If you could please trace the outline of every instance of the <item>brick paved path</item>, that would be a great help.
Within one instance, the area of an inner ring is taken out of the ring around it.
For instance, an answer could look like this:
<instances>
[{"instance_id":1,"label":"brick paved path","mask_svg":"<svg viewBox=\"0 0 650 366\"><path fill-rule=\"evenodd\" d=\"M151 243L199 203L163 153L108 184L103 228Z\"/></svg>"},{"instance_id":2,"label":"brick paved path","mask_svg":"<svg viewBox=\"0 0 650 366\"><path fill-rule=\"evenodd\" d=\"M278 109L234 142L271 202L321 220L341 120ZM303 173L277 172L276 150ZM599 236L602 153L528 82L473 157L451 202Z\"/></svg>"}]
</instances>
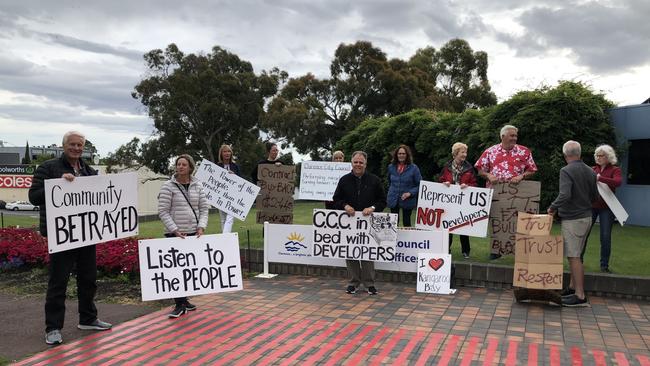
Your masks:
<instances>
[{"instance_id":1,"label":"brick paved path","mask_svg":"<svg viewBox=\"0 0 650 366\"><path fill-rule=\"evenodd\" d=\"M592 308L564 308L539 304L518 304L513 302L512 291L461 287L455 296L416 295L413 284L378 283L379 296L370 296L363 292L352 295L344 294L345 280L315 277L281 276L273 279L252 279L244 282L245 290L235 293L196 297L192 300L200 309L175 320L166 319L166 312L156 312L117 326L111 331L94 333L85 338L56 347L19 362L24 365L47 364L90 364L113 365L156 364L183 365L189 364L282 365L394 364L433 365L481 365L494 364L517 365L635 365L650 366L650 303L637 301L591 297Z\"/></svg>"}]
</instances>

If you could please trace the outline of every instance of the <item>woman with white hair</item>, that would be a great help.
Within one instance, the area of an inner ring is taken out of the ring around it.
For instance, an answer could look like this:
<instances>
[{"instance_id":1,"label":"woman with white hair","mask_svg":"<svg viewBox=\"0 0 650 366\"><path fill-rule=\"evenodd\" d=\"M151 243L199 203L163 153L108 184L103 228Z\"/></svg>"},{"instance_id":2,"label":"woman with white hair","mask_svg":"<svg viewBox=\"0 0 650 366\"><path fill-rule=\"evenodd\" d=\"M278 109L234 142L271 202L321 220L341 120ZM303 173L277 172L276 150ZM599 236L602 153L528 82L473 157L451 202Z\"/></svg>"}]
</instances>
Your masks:
<instances>
[{"instance_id":1,"label":"woman with white hair","mask_svg":"<svg viewBox=\"0 0 650 366\"><path fill-rule=\"evenodd\" d=\"M597 201L592 204L592 228L597 218L599 219L601 248L600 253L600 266L601 272L610 273L609 264L609 260L611 252L611 233L614 220L614 214L602 198L598 197ZM604 182L614 192L622 183L621 171L619 167L615 166L617 163L617 158L614 149L609 145L604 144L597 147L594 154L596 165L591 168L596 172L598 182ZM584 256L584 249L581 258Z\"/></svg>"}]
</instances>

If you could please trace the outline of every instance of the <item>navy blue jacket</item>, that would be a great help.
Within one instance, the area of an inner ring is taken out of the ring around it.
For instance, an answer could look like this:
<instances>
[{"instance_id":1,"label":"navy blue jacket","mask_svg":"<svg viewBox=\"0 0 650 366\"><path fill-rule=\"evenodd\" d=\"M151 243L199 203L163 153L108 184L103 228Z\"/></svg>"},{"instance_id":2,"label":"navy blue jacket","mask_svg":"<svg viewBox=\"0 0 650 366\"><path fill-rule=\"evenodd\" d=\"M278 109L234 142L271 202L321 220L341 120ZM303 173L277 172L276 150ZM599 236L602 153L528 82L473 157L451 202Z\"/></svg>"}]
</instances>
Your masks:
<instances>
[{"instance_id":1,"label":"navy blue jacket","mask_svg":"<svg viewBox=\"0 0 650 366\"><path fill-rule=\"evenodd\" d=\"M400 175L398 172L396 164L390 164L388 167L388 179L389 187L387 197L387 205L389 208L393 208L397 207L399 202L399 207L407 209L412 209L416 207L420 182L422 177L419 168L414 164L408 164ZM407 200L401 201L401 195L409 191L411 195Z\"/></svg>"}]
</instances>

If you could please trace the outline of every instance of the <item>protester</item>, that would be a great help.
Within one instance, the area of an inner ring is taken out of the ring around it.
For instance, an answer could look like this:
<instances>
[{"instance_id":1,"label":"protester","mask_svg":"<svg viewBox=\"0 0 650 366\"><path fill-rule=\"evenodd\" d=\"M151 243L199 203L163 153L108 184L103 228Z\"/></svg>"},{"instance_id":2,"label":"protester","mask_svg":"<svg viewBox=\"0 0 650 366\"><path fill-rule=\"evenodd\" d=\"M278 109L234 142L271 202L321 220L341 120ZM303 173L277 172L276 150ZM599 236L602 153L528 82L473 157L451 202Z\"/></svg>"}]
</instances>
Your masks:
<instances>
[{"instance_id":1,"label":"protester","mask_svg":"<svg viewBox=\"0 0 650 366\"><path fill-rule=\"evenodd\" d=\"M442 172L439 178L439 182L442 183L448 187L452 184L460 185L460 188L463 189L469 186L476 186L477 182L474 167L466 160L468 149L468 147L465 143L457 142L452 145L452 159L444 165ZM468 259L470 255L470 241L468 235L460 235L461 247L463 258ZM449 234L449 247L451 252L452 237L453 238L452 234Z\"/></svg>"},{"instance_id":2,"label":"protester","mask_svg":"<svg viewBox=\"0 0 650 366\"><path fill-rule=\"evenodd\" d=\"M279 151L277 144L273 143L267 143L266 148L267 154L267 158L258 162L255 168L252 173L252 182L257 185L258 181L258 170L259 166L265 164L269 164L282 165L282 162L277 160L278 159Z\"/></svg>"},{"instance_id":3,"label":"protester","mask_svg":"<svg viewBox=\"0 0 650 366\"><path fill-rule=\"evenodd\" d=\"M193 158L184 153L175 159L175 174L161 187L158 197L158 213L165 227L164 236L183 238L195 235L199 238L203 234L207 226L209 205L201 184L192 174L196 168ZM175 306L172 312L167 315L171 318L177 318L189 311L196 310L196 306L190 303L187 297L175 298Z\"/></svg>"},{"instance_id":4,"label":"protester","mask_svg":"<svg viewBox=\"0 0 650 366\"><path fill-rule=\"evenodd\" d=\"M413 163L413 159L411 151L409 147L403 144L393 151L391 164L388 165L388 181L389 185L387 197L387 205L393 213L399 214L400 208L402 209L402 222L404 227L411 227L411 212L416 207L421 174L418 166Z\"/></svg>"},{"instance_id":5,"label":"protester","mask_svg":"<svg viewBox=\"0 0 650 366\"><path fill-rule=\"evenodd\" d=\"M361 211L363 216L368 216L375 212L382 212L385 206L386 198L381 181L377 176L366 171L367 163L367 154L362 151L357 151L352 154L352 172L345 175L340 178L333 197L334 204L337 209L346 211L349 216L354 216L356 211ZM346 260L346 264L350 279L346 291L349 294L355 294L360 284L364 285L370 295L376 295L377 291L374 281L375 279L374 262L370 261Z\"/></svg>"},{"instance_id":6,"label":"protester","mask_svg":"<svg viewBox=\"0 0 650 366\"><path fill-rule=\"evenodd\" d=\"M344 160L345 156L343 152L339 150L336 150L332 155L332 162L344 162ZM325 201L325 208L328 209L335 209L333 201Z\"/></svg>"},{"instance_id":7,"label":"protester","mask_svg":"<svg viewBox=\"0 0 650 366\"><path fill-rule=\"evenodd\" d=\"M240 168L233 160L233 152L231 146L224 144L220 147L219 152L218 161L217 165L227 170L231 174L235 174L240 177ZM219 210L222 233L229 233L232 231L232 227L234 219L234 217L220 210Z\"/></svg>"},{"instance_id":8,"label":"protester","mask_svg":"<svg viewBox=\"0 0 650 366\"><path fill-rule=\"evenodd\" d=\"M559 187L559 194L546 211L552 215L557 212L562 221L561 230L564 242L564 254L568 259L571 275L572 289L565 291L561 301L564 306L589 306L584 289L584 267L580 258L591 224L591 212L592 202L597 198L596 175L592 169L581 161L581 145L575 141L567 141L562 149L567 165L560 170Z\"/></svg>"},{"instance_id":9,"label":"protester","mask_svg":"<svg viewBox=\"0 0 650 366\"><path fill-rule=\"evenodd\" d=\"M518 130L515 126L509 125L504 125L500 131L501 143L490 147L484 151L475 164L478 174L487 180L486 187L490 187L494 184L501 182L519 183L520 181L529 177L537 171L537 167L533 159L532 154L528 148L524 146L516 144L518 136ZM490 259L496 259L502 256L496 253L490 253Z\"/></svg>"},{"instance_id":10,"label":"protester","mask_svg":"<svg viewBox=\"0 0 650 366\"><path fill-rule=\"evenodd\" d=\"M70 275L76 263L77 292L79 319L78 328L84 330L109 330L112 325L97 318L97 309L94 302L97 287L96 282L97 273L96 260L96 249L95 244L78 248L49 254L49 275L45 306L45 342L49 345L61 344L63 340L61 332L64 324L66 291ZM47 215L45 203L45 179L63 178L70 182L74 182L75 177L97 175L97 171L85 163L81 158L86 140L82 133L75 131L69 131L63 137L63 155L59 158L50 159L39 166L35 173L29 193L29 202L40 207L40 232L45 239L47 235Z\"/></svg>"}]
</instances>

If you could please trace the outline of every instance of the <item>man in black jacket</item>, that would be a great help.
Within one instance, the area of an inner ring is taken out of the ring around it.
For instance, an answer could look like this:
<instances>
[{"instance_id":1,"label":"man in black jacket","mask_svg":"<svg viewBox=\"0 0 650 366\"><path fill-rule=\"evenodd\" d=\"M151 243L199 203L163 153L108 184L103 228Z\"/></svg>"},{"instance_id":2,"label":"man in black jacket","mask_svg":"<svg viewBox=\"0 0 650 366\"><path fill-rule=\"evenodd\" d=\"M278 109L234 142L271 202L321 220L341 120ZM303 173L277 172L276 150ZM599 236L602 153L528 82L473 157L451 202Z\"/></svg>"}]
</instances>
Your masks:
<instances>
[{"instance_id":1,"label":"man in black jacket","mask_svg":"<svg viewBox=\"0 0 650 366\"><path fill-rule=\"evenodd\" d=\"M352 172L347 174L340 178L336 189L333 198L335 208L341 210L345 210L349 216L354 216L356 211L361 211L364 216L370 215L374 212L381 212L385 208L386 202L386 196L381 181L376 175L366 172L367 160L367 154L362 151L357 151L352 154ZM377 295L377 290L374 285L375 274L374 269L374 262L370 261L346 260L346 264L350 279L346 292L350 294L354 294L361 283L366 287L369 295Z\"/></svg>"},{"instance_id":2,"label":"man in black jacket","mask_svg":"<svg viewBox=\"0 0 650 366\"><path fill-rule=\"evenodd\" d=\"M84 330L109 330L112 325L97 319L97 311L94 301L96 290L96 256L95 245L83 247L50 254L49 276L45 307L46 331L46 344L55 345L63 342L61 332L64 324L66 292L69 276L76 262L79 321L78 328ZM39 166L35 173L29 195L31 203L40 207L40 231L43 237L47 238L47 216L45 204L45 179L63 178L71 182L78 176L86 176L97 175L97 171L83 162L81 157L85 143L85 136L79 132L71 131L65 134L63 138L63 156L49 160Z\"/></svg>"}]
</instances>

